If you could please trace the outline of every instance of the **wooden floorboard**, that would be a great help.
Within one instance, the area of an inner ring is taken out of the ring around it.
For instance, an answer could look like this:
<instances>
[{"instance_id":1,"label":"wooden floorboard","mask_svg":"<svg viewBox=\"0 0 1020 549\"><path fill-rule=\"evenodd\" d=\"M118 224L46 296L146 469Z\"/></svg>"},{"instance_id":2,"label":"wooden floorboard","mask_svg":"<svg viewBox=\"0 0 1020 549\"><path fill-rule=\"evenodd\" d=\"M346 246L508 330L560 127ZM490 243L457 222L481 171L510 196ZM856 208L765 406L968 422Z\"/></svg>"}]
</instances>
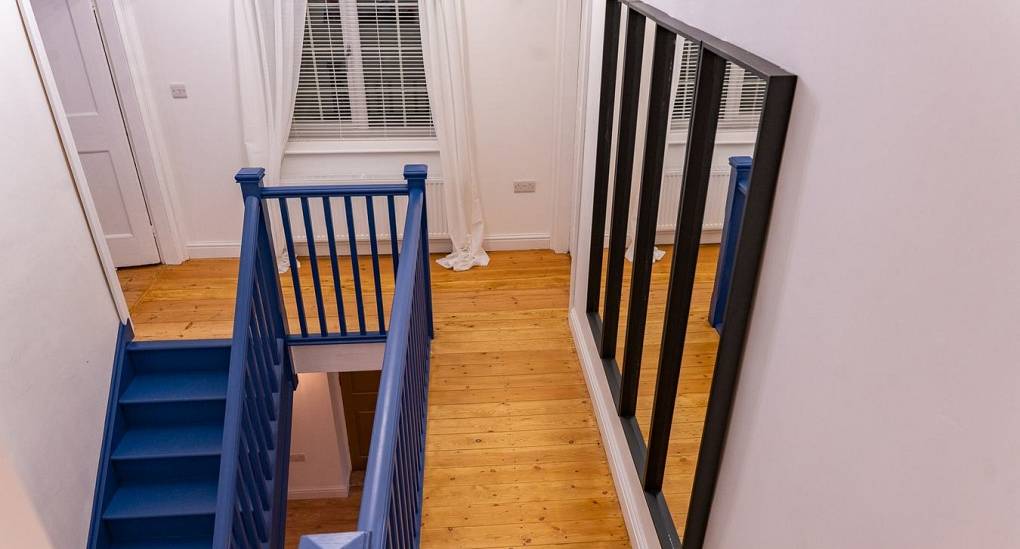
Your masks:
<instances>
[{"instance_id":1,"label":"wooden floorboard","mask_svg":"<svg viewBox=\"0 0 1020 549\"><path fill-rule=\"evenodd\" d=\"M422 547L512 547L607 548L628 547L627 534L567 322L570 257L546 251L493 252L491 266L458 273L432 267L436 337L433 347L425 475ZM134 268L118 271L129 301L138 339L230 337L237 266L237 260L193 260L182 265ZM299 533L350 531L356 524L359 491L350 499L291 502L288 512L288 547L295 547ZM319 272L324 276L323 303L332 330L339 327L329 260L323 260ZM366 304L366 322L371 330L377 321L370 261L359 264ZM311 279L302 273L300 289L309 315L309 331L318 330ZM393 291L391 264L384 260L381 288L387 316ZM292 329L298 329L290 274L282 276ZM341 265L341 295L352 295L349 262ZM347 327L358 325L356 312L345 302Z\"/></svg>"}]
</instances>

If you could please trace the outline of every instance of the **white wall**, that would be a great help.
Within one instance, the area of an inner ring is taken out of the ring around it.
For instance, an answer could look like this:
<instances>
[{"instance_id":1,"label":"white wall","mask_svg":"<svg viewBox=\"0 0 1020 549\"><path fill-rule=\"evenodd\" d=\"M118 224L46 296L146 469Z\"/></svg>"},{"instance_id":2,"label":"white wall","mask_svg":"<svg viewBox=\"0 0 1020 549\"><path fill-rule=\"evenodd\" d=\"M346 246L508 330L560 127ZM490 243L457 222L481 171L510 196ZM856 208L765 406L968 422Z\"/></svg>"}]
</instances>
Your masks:
<instances>
[{"instance_id":1,"label":"white wall","mask_svg":"<svg viewBox=\"0 0 1020 549\"><path fill-rule=\"evenodd\" d=\"M233 180L234 173L246 164L242 139L233 32L231 2L125 0L121 0L126 41L142 64L141 80L154 112L156 149L166 156L162 162L177 202L176 214L187 253L192 256L237 254L241 230L242 204L239 190ZM187 87L188 99L171 99L170 83L184 83Z\"/></svg>"},{"instance_id":2,"label":"white wall","mask_svg":"<svg viewBox=\"0 0 1020 549\"><path fill-rule=\"evenodd\" d=\"M4 485L4 504L27 514L32 507L50 542L56 547L83 547L88 529L119 319L100 264L26 37L16 3L8 2L0 7L0 61L6 84L0 106L0 164L4 167L0 205L0 248L7 260L0 272L0 370L4 377L0 387L0 454L6 455L3 475L14 474L28 499L16 501L18 488ZM25 520L15 535L34 536L32 520Z\"/></svg>"},{"instance_id":3,"label":"white wall","mask_svg":"<svg viewBox=\"0 0 1020 549\"><path fill-rule=\"evenodd\" d=\"M329 377L337 374L317 373L299 373L299 384L294 396L293 421L291 441L289 479L289 495L291 499L347 496L351 466L346 441L339 440L338 434L347 435L343 423L343 411L334 400ZM335 385L335 397L339 399L339 385Z\"/></svg>"},{"instance_id":4,"label":"white wall","mask_svg":"<svg viewBox=\"0 0 1020 549\"><path fill-rule=\"evenodd\" d=\"M0 484L5 488L0 494L0 531L4 532L5 543L12 547L26 547L39 548L52 547L52 543L48 538L30 499L26 493L16 472L5 454L0 453Z\"/></svg>"},{"instance_id":5,"label":"white wall","mask_svg":"<svg viewBox=\"0 0 1020 549\"><path fill-rule=\"evenodd\" d=\"M144 65L143 84L154 107L158 127L157 148L163 152L169 183L177 197L177 215L190 257L237 255L241 218L241 199L231 176L244 163L230 2L119 0L125 18L129 44ZM558 88L561 70L576 70L570 63L557 64L562 42L578 45L572 36L563 37L553 8L547 0L494 0L466 3L470 91L474 101L479 174L488 235L496 247L517 240L523 247L547 247L552 226L554 191L566 178L557 175L557 138L573 125L573 118L557 119L554 112L557 98L564 94L572 98L576 90ZM430 165L431 176L442 177L435 144L412 143L412 152L344 152L334 147L325 154L307 154L310 147L298 145L290 148L282 174L285 182L331 178L364 178L399 177L404 163L422 162ZM512 194L512 181L529 178L538 181L536 194ZM567 27L579 28L580 1L560 0L567 3ZM171 99L169 84L186 83L188 99Z\"/></svg>"},{"instance_id":6,"label":"white wall","mask_svg":"<svg viewBox=\"0 0 1020 549\"><path fill-rule=\"evenodd\" d=\"M566 55L558 49L555 11L547 0L518 0L491 2L466 2L468 68L476 139L477 161L487 232L491 235L529 234L539 238L548 238L552 222L555 178L555 150L557 143L554 108L557 80L557 55ZM536 194L513 194L513 180L537 180ZM578 6L576 17L581 17Z\"/></svg>"},{"instance_id":7,"label":"white wall","mask_svg":"<svg viewBox=\"0 0 1020 549\"><path fill-rule=\"evenodd\" d=\"M683 20L780 64L800 77L739 391L707 542L710 548L788 548L1020 547L1020 379L1020 324L1020 220L1015 211L1020 201L1020 107L1015 100L1020 84L1016 53L1020 31L1020 4L1007 0L962 4L945 0L918 3L821 1L655 0Z\"/></svg>"}]
</instances>

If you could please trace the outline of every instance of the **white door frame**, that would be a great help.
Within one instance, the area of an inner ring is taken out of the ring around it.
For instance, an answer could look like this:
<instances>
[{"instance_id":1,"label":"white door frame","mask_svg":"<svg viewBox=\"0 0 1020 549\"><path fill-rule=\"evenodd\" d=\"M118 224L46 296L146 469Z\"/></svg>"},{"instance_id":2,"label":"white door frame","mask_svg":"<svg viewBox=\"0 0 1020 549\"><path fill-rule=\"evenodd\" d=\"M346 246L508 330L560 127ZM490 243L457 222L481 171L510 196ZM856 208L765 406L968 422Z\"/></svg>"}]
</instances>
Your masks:
<instances>
[{"instance_id":1,"label":"white door frame","mask_svg":"<svg viewBox=\"0 0 1020 549\"><path fill-rule=\"evenodd\" d=\"M122 0L93 0L97 19L114 82L143 193L153 227L160 260L164 263L178 264L188 259L175 215L176 197L166 171L165 154L158 130L158 124L150 94L138 39L133 30L135 26L126 24Z\"/></svg>"},{"instance_id":2,"label":"white door frame","mask_svg":"<svg viewBox=\"0 0 1020 549\"><path fill-rule=\"evenodd\" d=\"M95 11L122 114L138 177L154 233L158 253L161 263L180 264L188 258L175 212L179 207L167 168L165 146L162 141L155 107L148 89L147 74L141 54L140 43L131 25L125 23L123 0L94 0ZM42 49L42 42L30 36L31 45L35 51L40 73L52 79L52 70ZM27 28L38 34L38 28L29 0L17 0ZM51 102L59 96L55 88L46 88ZM53 111L66 119L63 106ZM87 184L81 183L78 188L87 190Z\"/></svg>"},{"instance_id":3,"label":"white door frame","mask_svg":"<svg viewBox=\"0 0 1020 549\"><path fill-rule=\"evenodd\" d=\"M125 14L121 0L94 0L96 15L125 123L143 193L154 230L159 256L163 263L178 264L188 259L175 213L177 202L167 171L165 148L162 143L154 104L148 91L147 77L138 40L131 25L125 23Z\"/></svg>"},{"instance_id":4,"label":"white door frame","mask_svg":"<svg viewBox=\"0 0 1020 549\"><path fill-rule=\"evenodd\" d=\"M42 85L47 98L65 157L71 172L92 239L106 278L108 289L122 323L130 322L129 312L117 274L115 265L100 224L98 212L87 184L83 167L75 145L69 122L60 99L57 86L29 0L16 0L33 54Z\"/></svg>"},{"instance_id":5,"label":"white door frame","mask_svg":"<svg viewBox=\"0 0 1020 549\"><path fill-rule=\"evenodd\" d=\"M554 132L556 139L554 155L554 179L556 186L553 195L553 215L550 231L550 248L558 253L570 253L573 242L576 199L581 171L585 106L584 107L588 55L587 18L590 11L589 2L560 1L556 3L556 43L560 52L576 52L576 56L564 53L557 57L555 76L556 82Z\"/></svg>"}]
</instances>

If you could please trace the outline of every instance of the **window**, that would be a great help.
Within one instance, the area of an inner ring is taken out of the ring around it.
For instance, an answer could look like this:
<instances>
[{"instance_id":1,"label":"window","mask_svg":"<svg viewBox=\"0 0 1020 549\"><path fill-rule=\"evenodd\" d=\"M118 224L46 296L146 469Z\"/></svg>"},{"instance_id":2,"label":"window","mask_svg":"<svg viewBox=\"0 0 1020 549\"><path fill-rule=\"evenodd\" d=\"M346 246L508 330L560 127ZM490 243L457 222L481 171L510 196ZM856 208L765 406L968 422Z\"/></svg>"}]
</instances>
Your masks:
<instances>
[{"instance_id":1,"label":"window","mask_svg":"<svg viewBox=\"0 0 1020 549\"><path fill-rule=\"evenodd\" d=\"M384 138L435 138L426 84L417 0L308 0L298 86L290 139L307 140L321 139L338 140Z\"/></svg>"},{"instance_id":2,"label":"window","mask_svg":"<svg viewBox=\"0 0 1020 549\"><path fill-rule=\"evenodd\" d=\"M765 80L727 61L725 72L718 127L721 130L753 130L757 128L763 106L765 94ZM692 110L698 63L698 46L695 42L684 41L681 53L681 59L678 67L679 79L671 124L671 131L686 131Z\"/></svg>"}]
</instances>

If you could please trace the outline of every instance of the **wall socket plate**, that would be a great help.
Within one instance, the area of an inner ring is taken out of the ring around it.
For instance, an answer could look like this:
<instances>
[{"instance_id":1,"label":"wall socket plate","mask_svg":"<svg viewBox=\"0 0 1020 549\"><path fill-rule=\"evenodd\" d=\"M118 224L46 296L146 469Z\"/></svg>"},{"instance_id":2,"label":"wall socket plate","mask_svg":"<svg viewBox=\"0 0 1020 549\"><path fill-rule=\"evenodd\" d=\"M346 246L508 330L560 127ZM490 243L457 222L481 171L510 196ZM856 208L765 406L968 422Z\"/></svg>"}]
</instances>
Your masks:
<instances>
[{"instance_id":1,"label":"wall socket plate","mask_svg":"<svg viewBox=\"0 0 1020 549\"><path fill-rule=\"evenodd\" d=\"M171 83L170 86L171 94L172 98L177 99L186 99L188 96L187 90L185 84L179 83Z\"/></svg>"},{"instance_id":2,"label":"wall socket plate","mask_svg":"<svg viewBox=\"0 0 1020 549\"><path fill-rule=\"evenodd\" d=\"M537 181L533 180L514 180L513 185L514 193L532 193L536 192Z\"/></svg>"}]
</instances>

